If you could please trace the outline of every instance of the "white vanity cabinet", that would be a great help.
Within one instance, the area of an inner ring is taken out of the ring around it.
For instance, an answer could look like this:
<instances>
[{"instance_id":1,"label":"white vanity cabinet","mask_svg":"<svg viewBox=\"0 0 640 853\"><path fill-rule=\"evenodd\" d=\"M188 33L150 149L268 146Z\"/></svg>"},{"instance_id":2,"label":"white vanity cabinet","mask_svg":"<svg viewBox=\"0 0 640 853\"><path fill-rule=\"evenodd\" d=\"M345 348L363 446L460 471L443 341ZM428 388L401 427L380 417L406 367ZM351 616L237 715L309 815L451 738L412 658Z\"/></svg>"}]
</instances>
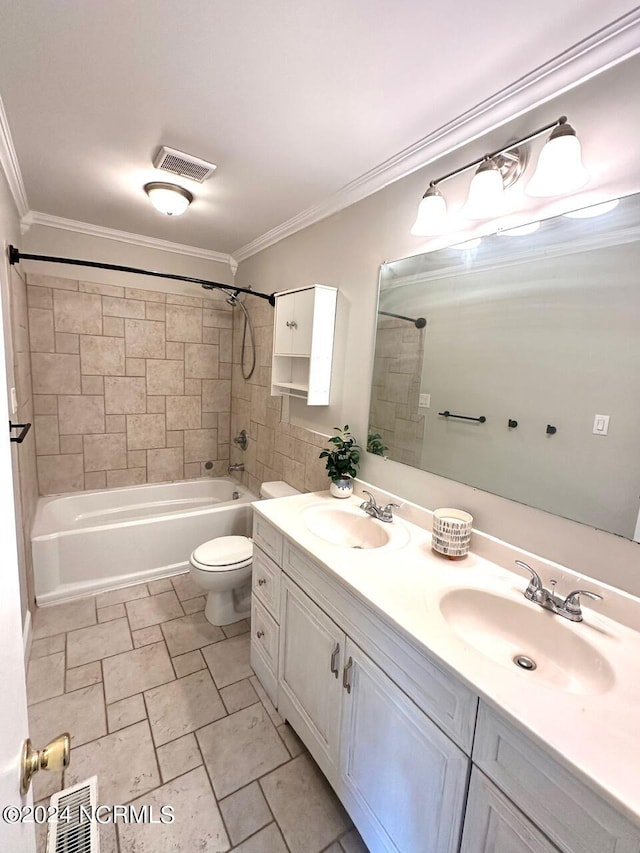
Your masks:
<instances>
[{"instance_id":1,"label":"white vanity cabinet","mask_svg":"<svg viewBox=\"0 0 640 853\"><path fill-rule=\"evenodd\" d=\"M271 394L275 396L289 395L306 399L308 405L329 405L337 293L337 288L320 285L314 285L310 287L276 294L274 322Z\"/></svg>"}]
</instances>

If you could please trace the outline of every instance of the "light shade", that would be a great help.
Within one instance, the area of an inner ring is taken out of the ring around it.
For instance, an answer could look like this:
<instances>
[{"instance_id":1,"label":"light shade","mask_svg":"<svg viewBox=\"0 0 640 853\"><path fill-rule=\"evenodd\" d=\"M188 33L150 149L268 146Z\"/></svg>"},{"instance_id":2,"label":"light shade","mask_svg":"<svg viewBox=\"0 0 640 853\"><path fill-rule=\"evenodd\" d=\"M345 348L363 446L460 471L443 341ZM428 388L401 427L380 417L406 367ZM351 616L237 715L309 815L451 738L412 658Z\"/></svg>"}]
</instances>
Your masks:
<instances>
[{"instance_id":1,"label":"light shade","mask_svg":"<svg viewBox=\"0 0 640 853\"><path fill-rule=\"evenodd\" d=\"M554 129L540 153L536 170L526 188L527 195L538 197L548 197L573 192L588 183L589 175L582 162L580 143L572 127L565 122Z\"/></svg>"},{"instance_id":2,"label":"light shade","mask_svg":"<svg viewBox=\"0 0 640 853\"><path fill-rule=\"evenodd\" d=\"M445 199L434 185L430 185L425 193L420 203L416 219L410 233L414 236L428 236L440 233L443 228L447 211Z\"/></svg>"},{"instance_id":3,"label":"light shade","mask_svg":"<svg viewBox=\"0 0 640 853\"><path fill-rule=\"evenodd\" d=\"M504 209L504 185L502 175L496 163L489 159L481 163L471 182L466 203L462 211L463 217L471 219L485 219L499 215Z\"/></svg>"},{"instance_id":4,"label":"light shade","mask_svg":"<svg viewBox=\"0 0 640 853\"><path fill-rule=\"evenodd\" d=\"M185 212L188 207L193 200L193 195L187 190L180 186L173 184L161 182L152 182L145 185L144 189L154 207L162 213L171 216L178 216Z\"/></svg>"}]
</instances>

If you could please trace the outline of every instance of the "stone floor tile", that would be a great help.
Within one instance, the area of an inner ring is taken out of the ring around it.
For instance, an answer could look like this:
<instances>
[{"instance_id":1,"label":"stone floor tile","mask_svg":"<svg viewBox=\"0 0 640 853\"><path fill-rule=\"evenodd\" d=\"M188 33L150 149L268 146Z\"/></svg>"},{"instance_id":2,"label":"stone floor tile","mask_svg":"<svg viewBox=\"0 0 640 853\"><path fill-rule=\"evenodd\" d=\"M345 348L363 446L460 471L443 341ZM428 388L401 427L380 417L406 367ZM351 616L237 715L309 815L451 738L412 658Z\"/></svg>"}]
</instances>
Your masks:
<instances>
[{"instance_id":1,"label":"stone floor tile","mask_svg":"<svg viewBox=\"0 0 640 853\"><path fill-rule=\"evenodd\" d=\"M142 693L121 700L106 706L107 714L108 728L109 734L113 732L143 720L146 718L146 709Z\"/></svg>"},{"instance_id":2,"label":"stone floor tile","mask_svg":"<svg viewBox=\"0 0 640 853\"><path fill-rule=\"evenodd\" d=\"M321 853L344 853L343 849L338 841L334 842Z\"/></svg>"},{"instance_id":3,"label":"stone floor tile","mask_svg":"<svg viewBox=\"0 0 640 853\"><path fill-rule=\"evenodd\" d=\"M254 688L274 725L278 727L284 724L284 721L267 695L262 685L256 676L254 675L250 678L250 682Z\"/></svg>"},{"instance_id":4,"label":"stone floor tile","mask_svg":"<svg viewBox=\"0 0 640 853\"><path fill-rule=\"evenodd\" d=\"M273 818L267 803L257 782L253 782L220 801L219 806L232 843L237 845L271 822Z\"/></svg>"},{"instance_id":5,"label":"stone floor tile","mask_svg":"<svg viewBox=\"0 0 640 853\"><path fill-rule=\"evenodd\" d=\"M98 608L97 613L98 622L100 623L116 619L125 617L126 615L124 604L120 603L107 606L102 608Z\"/></svg>"},{"instance_id":6,"label":"stone floor tile","mask_svg":"<svg viewBox=\"0 0 640 853\"><path fill-rule=\"evenodd\" d=\"M102 671L100 662L96 661L67 671L66 676L66 692L70 692L91 685L100 683L102 680Z\"/></svg>"},{"instance_id":7,"label":"stone floor tile","mask_svg":"<svg viewBox=\"0 0 640 853\"><path fill-rule=\"evenodd\" d=\"M243 634L203 648L202 652L212 674L217 687L221 688L243 679L249 678L253 673L249 662L250 650L250 634Z\"/></svg>"},{"instance_id":8,"label":"stone floor tile","mask_svg":"<svg viewBox=\"0 0 640 853\"><path fill-rule=\"evenodd\" d=\"M132 636L134 648L139 648L143 646L158 642L162 642L164 639L161 631L159 625L153 625L136 631L132 631Z\"/></svg>"},{"instance_id":9,"label":"stone floor tile","mask_svg":"<svg viewBox=\"0 0 640 853\"><path fill-rule=\"evenodd\" d=\"M306 747L289 724L285 722L283 725L277 727L277 730L284 743L292 757L294 758L306 751Z\"/></svg>"},{"instance_id":10,"label":"stone floor tile","mask_svg":"<svg viewBox=\"0 0 640 853\"><path fill-rule=\"evenodd\" d=\"M206 664L200 650L196 650L191 652L172 658L172 662L176 673L176 677L180 678L202 669L206 668Z\"/></svg>"},{"instance_id":11,"label":"stone floor tile","mask_svg":"<svg viewBox=\"0 0 640 853\"><path fill-rule=\"evenodd\" d=\"M250 629L250 622L246 618L237 622L222 627L222 629L226 637L229 638L248 632Z\"/></svg>"},{"instance_id":12,"label":"stone floor tile","mask_svg":"<svg viewBox=\"0 0 640 853\"><path fill-rule=\"evenodd\" d=\"M233 853L289 853L280 831L275 823L272 823L263 829L238 846L234 848Z\"/></svg>"},{"instance_id":13,"label":"stone floor tile","mask_svg":"<svg viewBox=\"0 0 640 853\"><path fill-rule=\"evenodd\" d=\"M172 665L164 643L156 643L103 660L103 670L105 694L107 703L111 704L119 700L175 679Z\"/></svg>"},{"instance_id":14,"label":"stone floor tile","mask_svg":"<svg viewBox=\"0 0 640 853\"><path fill-rule=\"evenodd\" d=\"M198 596L198 597L187 599L181 602L183 609L186 614L191 614L205 610L206 600L205 596Z\"/></svg>"},{"instance_id":15,"label":"stone floor tile","mask_svg":"<svg viewBox=\"0 0 640 853\"><path fill-rule=\"evenodd\" d=\"M36 773L32 781L32 789L34 802L45 800L45 805L49 805L49 800L52 795L62 790L63 786L62 772L49 772ZM52 737L54 737L61 732L57 731ZM33 735L29 732L33 743Z\"/></svg>"},{"instance_id":16,"label":"stone floor tile","mask_svg":"<svg viewBox=\"0 0 640 853\"><path fill-rule=\"evenodd\" d=\"M66 641L66 635L63 633L57 635L33 641L31 646L30 659L32 660L66 650L65 649Z\"/></svg>"},{"instance_id":17,"label":"stone floor tile","mask_svg":"<svg viewBox=\"0 0 640 853\"><path fill-rule=\"evenodd\" d=\"M100 737L107 732L102 684L97 684L41 702L29 707L30 739L40 748L63 731L71 733L72 748Z\"/></svg>"},{"instance_id":18,"label":"stone floor tile","mask_svg":"<svg viewBox=\"0 0 640 853\"><path fill-rule=\"evenodd\" d=\"M225 639L222 630L218 627L212 625L206 620L204 613L200 612L164 623L161 627L166 640L169 651L172 656L177 656Z\"/></svg>"},{"instance_id":19,"label":"stone floor tile","mask_svg":"<svg viewBox=\"0 0 640 853\"><path fill-rule=\"evenodd\" d=\"M203 767L199 767L177 778L135 802L134 806L149 805L158 816L162 805L173 805L175 819L173 823L139 823L119 824L120 849L129 853L194 853L198 851L209 853L224 853L229 850L230 846L221 816ZM269 848L263 848L261 853L273 853Z\"/></svg>"},{"instance_id":20,"label":"stone floor tile","mask_svg":"<svg viewBox=\"0 0 640 853\"><path fill-rule=\"evenodd\" d=\"M178 597L181 601L187 599L203 595L202 589L195 583L189 572L172 577L171 579Z\"/></svg>"},{"instance_id":21,"label":"stone floor tile","mask_svg":"<svg viewBox=\"0 0 640 853\"><path fill-rule=\"evenodd\" d=\"M221 689L220 694L228 713L231 714L259 701L259 698L248 679L244 679Z\"/></svg>"},{"instance_id":22,"label":"stone floor tile","mask_svg":"<svg viewBox=\"0 0 640 853\"><path fill-rule=\"evenodd\" d=\"M289 759L289 754L279 737L264 707L259 703L212 723L196 732L197 737L217 798L222 798L268 772Z\"/></svg>"},{"instance_id":23,"label":"stone floor tile","mask_svg":"<svg viewBox=\"0 0 640 853\"><path fill-rule=\"evenodd\" d=\"M118 619L113 621L99 624L86 628L70 632L67 638L67 668L74 668L90 662L121 653L133 648L127 619Z\"/></svg>"},{"instance_id":24,"label":"stone floor tile","mask_svg":"<svg viewBox=\"0 0 640 853\"><path fill-rule=\"evenodd\" d=\"M64 680L65 658L64 651L44 657L38 658L31 661L28 668L27 683L27 696L29 704L34 704L64 693Z\"/></svg>"},{"instance_id":25,"label":"stone floor tile","mask_svg":"<svg viewBox=\"0 0 640 853\"><path fill-rule=\"evenodd\" d=\"M144 721L100 738L73 751L71 764L65 772L65 786L73 785L93 775L97 775L99 780L99 798L101 803L109 805L125 803L152 790L160 784L160 779L148 722Z\"/></svg>"},{"instance_id":26,"label":"stone floor tile","mask_svg":"<svg viewBox=\"0 0 640 853\"><path fill-rule=\"evenodd\" d=\"M329 784L309 755L304 753L261 779L262 789L291 853L314 853L322 850L351 827L350 820Z\"/></svg>"},{"instance_id":27,"label":"stone floor tile","mask_svg":"<svg viewBox=\"0 0 640 853\"><path fill-rule=\"evenodd\" d=\"M127 602L126 607L129 620L132 630L138 630L183 616L184 612L174 591L156 594L145 598Z\"/></svg>"},{"instance_id":28,"label":"stone floor tile","mask_svg":"<svg viewBox=\"0 0 640 853\"><path fill-rule=\"evenodd\" d=\"M194 735L190 733L157 748L157 756L163 782L166 782L189 771L202 764L202 757Z\"/></svg>"},{"instance_id":29,"label":"stone floor tile","mask_svg":"<svg viewBox=\"0 0 640 853\"><path fill-rule=\"evenodd\" d=\"M33 619L33 639L35 640L55 635L96 624L96 613L95 604L93 598L88 598L61 604L48 606L36 609Z\"/></svg>"},{"instance_id":30,"label":"stone floor tile","mask_svg":"<svg viewBox=\"0 0 640 853\"><path fill-rule=\"evenodd\" d=\"M340 845L344 853L369 853L369 849L355 828L354 828L340 838Z\"/></svg>"},{"instance_id":31,"label":"stone floor tile","mask_svg":"<svg viewBox=\"0 0 640 853\"><path fill-rule=\"evenodd\" d=\"M118 844L116 832L116 827L115 823L104 823L99 826L100 853L118 853ZM122 851L122 853L126 853L126 851Z\"/></svg>"},{"instance_id":32,"label":"stone floor tile","mask_svg":"<svg viewBox=\"0 0 640 853\"><path fill-rule=\"evenodd\" d=\"M173 591L173 586L170 578L164 578L153 581L146 582L150 595L156 595L160 593Z\"/></svg>"},{"instance_id":33,"label":"stone floor tile","mask_svg":"<svg viewBox=\"0 0 640 853\"><path fill-rule=\"evenodd\" d=\"M145 692L145 700L155 744L159 746L206 725L226 715L226 711L208 670L202 670Z\"/></svg>"},{"instance_id":34,"label":"stone floor tile","mask_svg":"<svg viewBox=\"0 0 640 853\"><path fill-rule=\"evenodd\" d=\"M102 608L149 596L148 588L146 584L137 584L139 585L129 586L96 595L96 604L97 608Z\"/></svg>"}]
</instances>

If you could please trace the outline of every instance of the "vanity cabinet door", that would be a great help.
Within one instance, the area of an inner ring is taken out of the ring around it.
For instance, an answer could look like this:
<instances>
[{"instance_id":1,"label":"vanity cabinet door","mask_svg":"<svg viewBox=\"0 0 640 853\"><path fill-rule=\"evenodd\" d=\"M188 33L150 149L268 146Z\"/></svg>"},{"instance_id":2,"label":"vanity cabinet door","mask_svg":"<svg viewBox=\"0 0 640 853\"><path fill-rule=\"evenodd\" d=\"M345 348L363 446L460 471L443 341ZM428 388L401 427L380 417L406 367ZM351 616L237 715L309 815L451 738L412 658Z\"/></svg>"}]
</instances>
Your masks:
<instances>
[{"instance_id":1,"label":"vanity cabinet door","mask_svg":"<svg viewBox=\"0 0 640 853\"><path fill-rule=\"evenodd\" d=\"M399 853L452 853L458 850L468 771L469 759L382 671L357 645L348 639L344 665L348 668L344 680L341 736L339 794L365 841L372 850Z\"/></svg>"},{"instance_id":2,"label":"vanity cabinet door","mask_svg":"<svg viewBox=\"0 0 640 853\"><path fill-rule=\"evenodd\" d=\"M281 586L281 621L279 659L278 711L288 720L305 743L325 774L331 781L335 779L335 773L340 720L341 682L342 663L344 655L345 635L327 615L288 577L283 576Z\"/></svg>"},{"instance_id":3,"label":"vanity cabinet door","mask_svg":"<svg viewBox=\"0 0 640 853\"><path fill-rule=\"evenodd\" d=\"M523 813L500 792L475 766L472 772L460 853L558 853L558 849L527 819Z\"/></svg>"},{"instance_id":4,"label":"vanity cabinet door","mask_svg":"<svg viewBox=\"0 0 640 853\"><path fill-rule=\"evenodd\" d=\"M278 296L276 302L274 349L275 355L292 355L311 356L315 290L311 288Z\"/></svg>"}]
</instances>

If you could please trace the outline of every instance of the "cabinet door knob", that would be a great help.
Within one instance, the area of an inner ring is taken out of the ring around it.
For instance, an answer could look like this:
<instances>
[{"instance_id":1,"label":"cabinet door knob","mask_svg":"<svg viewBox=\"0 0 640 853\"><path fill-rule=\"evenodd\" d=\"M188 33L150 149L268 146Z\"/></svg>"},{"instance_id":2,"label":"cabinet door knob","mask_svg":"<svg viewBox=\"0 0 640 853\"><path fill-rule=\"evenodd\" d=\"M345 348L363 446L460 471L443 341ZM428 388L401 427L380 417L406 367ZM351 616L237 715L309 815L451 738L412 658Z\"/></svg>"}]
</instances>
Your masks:
<instances>
[{"instance_id":1,"label":"cabinet door knob","mask_svg":"<svg viewBox=\"0 0 640 853\"><path fill-rule=\"evenodd\" d=\"M347 691L350 695L351 689L351 670L353 665L353 661L351 656L350 656L347 663L344 668L343 673L343 677L342 682L343 686Z\"/></svg>"},{"instance_id":2,"label":"cabinet door knob","mask_svg":"<svg viewBox=\"0 0 640 853\"><path fill-rule=\"evenodd\" d=\"M336 642L336 645L333 651L331 656L330 667L331 672L334 674L335 678L338 678L339 672L337 661L338 656L340 652L340 644Z\"/></svg>"},{"instance_id":3,"label":"cabinet door knob","mask_svg":"<svg viewBox=\"0 0 640 853\"><path fill-rule=\"evenodd\" d=\"M256 633L256 637L259 639L260 639L264 636L264 632L260 630L259 629Z\"/></svg>"},{"instance_id":4,"label":"cabinet door knob","mask_svg":"<svg viewBox=\"0 0 640 853\"><path fill-rule=\"evenodd\" d=\"M261 586L265 585L266 583L266 579L262 578L258 579L258 585Z\"/></svg>"},{"instance_id":5,"label":"cabinet door knob","mask_svg":"<svg viewBox=\"0 0 640 853\"><path fill-rule=\"evenodd\" d=\"M294 321L286 321L286 325L288 328L295 329L297 328L297 323L294 319Z\"/></svg>"}]
</instances>

